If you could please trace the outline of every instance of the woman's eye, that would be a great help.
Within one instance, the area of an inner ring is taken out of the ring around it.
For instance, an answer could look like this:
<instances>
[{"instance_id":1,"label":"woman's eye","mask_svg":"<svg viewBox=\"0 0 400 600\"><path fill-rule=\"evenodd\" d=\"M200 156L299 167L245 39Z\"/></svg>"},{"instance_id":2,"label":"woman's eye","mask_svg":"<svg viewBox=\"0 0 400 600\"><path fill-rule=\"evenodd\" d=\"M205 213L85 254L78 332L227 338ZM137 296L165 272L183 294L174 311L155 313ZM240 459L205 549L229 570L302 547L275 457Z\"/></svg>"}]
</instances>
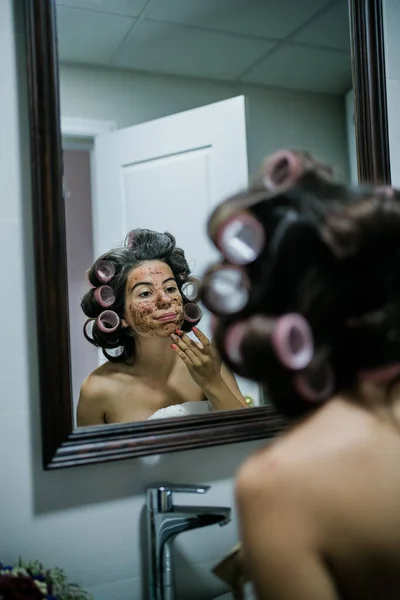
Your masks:
<instances>
[{"instance_id":1,"label":"woman's eye","mask_svg":"<svg viewBox=\"0 0 400 600\"><path fill-rule=\"evenodd\" d=\"M177 291L177 288L173 286L166 289L168 290L165 290L169 293L173 293Z\"/></svg>"},{"instance_id":2,"label":"woman's eye","mask_svg":"<svg viewBox=\"0 0 400 600\"><path fill-rule=\"evenodd\" d=\"M143 291L140 295L139 293L139 297L144 298L146 298L150 296L150 292L148 291L144 292Z\"/></svg>"}]
</instances>

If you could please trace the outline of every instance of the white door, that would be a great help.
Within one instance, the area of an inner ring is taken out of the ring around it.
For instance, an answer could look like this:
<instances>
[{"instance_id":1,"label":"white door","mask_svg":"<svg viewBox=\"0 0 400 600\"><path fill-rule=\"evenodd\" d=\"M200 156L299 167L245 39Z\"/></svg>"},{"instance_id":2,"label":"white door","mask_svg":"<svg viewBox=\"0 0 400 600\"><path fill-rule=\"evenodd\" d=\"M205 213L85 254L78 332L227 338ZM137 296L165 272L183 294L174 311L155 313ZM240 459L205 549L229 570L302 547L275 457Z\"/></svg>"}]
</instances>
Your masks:
<instances>
[{"instance_id":1,"label":"white door","mask_svg":"<svg viewBox=\"0 0 400 600\"><path fill-rule=\"evenodd\" d=\"M206 222L210 212L221 200L247 186L248 174L246 139L245 98L242 96L170 116L96 137L94 151L93 236L95 257L120 244L129 230L136 228L147 228L159 231L170 231L176 238L178 246L183 247L193 275L200 276L217 254L206 234ZM259 401L258 385L241 379L239 383L243 394L251 395L257 405ZM205 310L201 325L206 335L210 336L210 317Z\"/></svg>"}]
</instances>

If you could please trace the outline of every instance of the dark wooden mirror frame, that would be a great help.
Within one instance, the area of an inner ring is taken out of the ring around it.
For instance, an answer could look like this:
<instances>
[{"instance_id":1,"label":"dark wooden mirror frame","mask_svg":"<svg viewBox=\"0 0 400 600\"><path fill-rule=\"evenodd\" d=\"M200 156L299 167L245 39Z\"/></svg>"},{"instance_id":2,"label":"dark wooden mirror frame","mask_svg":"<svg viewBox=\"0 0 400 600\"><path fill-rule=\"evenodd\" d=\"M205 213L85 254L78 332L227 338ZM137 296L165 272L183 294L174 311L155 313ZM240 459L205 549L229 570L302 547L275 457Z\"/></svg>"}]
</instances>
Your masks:
<instances>
[{"instance_id":1,"label":"dark wooden mirror frame","mask_svg":"<svg viewBox=\"0 0 400 600\"><path fill-rule=\"evenodd\" d=\"M46 470L175 451L275 437L285 426L285 422L270 406L193 417L169 419L164 421L101 426L74 429L72 415L65 228L62 182L62 158L59 101L59 86L54 0L25 0L26 46L30 127L35 268L43 463ZM358 163L359 182L390 183L390 167L387 114L382 0L349 0Z\"/></svg>"}]
</instances>

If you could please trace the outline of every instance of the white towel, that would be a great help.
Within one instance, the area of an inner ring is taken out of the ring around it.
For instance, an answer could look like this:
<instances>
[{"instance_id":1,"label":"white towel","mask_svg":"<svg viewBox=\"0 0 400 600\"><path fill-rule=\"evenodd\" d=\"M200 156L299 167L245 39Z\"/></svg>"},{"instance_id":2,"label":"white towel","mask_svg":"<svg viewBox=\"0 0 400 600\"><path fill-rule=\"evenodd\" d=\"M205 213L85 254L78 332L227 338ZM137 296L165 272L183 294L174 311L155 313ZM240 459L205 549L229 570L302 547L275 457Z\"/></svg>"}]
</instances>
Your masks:
<instances>
[{"instance_id":1,"label":"white towel","mask_svg":"<svg viewBox=\"0 0 400 600\"><path fill-rule=\"evenodd\" d=\"M171 405L165 408L159 409L148 418L148 420L152 419L169 418L183 416L188 416L202 414L206 414L212 411L211 410L208 401L195 401L193 402L186 402L181 404Z\"/></svg>"}]
</instances>

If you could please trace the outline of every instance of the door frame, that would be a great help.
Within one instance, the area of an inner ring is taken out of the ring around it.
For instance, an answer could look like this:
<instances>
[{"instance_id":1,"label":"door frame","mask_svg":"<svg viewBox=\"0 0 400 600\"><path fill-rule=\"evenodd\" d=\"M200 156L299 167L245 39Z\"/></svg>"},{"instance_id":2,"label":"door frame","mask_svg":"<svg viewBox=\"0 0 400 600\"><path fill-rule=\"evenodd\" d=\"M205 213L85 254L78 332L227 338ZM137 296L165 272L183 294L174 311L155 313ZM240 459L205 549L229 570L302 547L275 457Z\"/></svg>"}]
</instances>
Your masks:
<instances>
[{"instance_id":1,"label":"door frame","mask_svg":"<svg viewBox=\"0 0 400 600\"><path fill-rule=\"evenodd\" d=\"M63 150L85 150L89 152L90 183L91 191L91 197L95 187L94 164L94 139L99 135L110 133L118 129L116 121L106 120L96 120L83 118L67 117L60 116L60 126ZM105 359L101 349L97 349L97 353L98 367L105 361ZM73 423L77 419L73 415ZM68 294L68 280L66 284ZM71 400L72 407L75 408ZM92 222L92 230L93 228L93 220Z\"/></svg>"},{"instance_id":2,"label":"door frame","mask_svg":"<svg viewBox=\"0 0 400 600\"><path fill-rule=\"evenodd\" d=\"M83 118L67 117L60 116L60 126L62 138L79 138L93 139L98 135L111 132L117 130L117 124L115 121L105 120L96 120Z\"/></svg>"}]
</instances>

